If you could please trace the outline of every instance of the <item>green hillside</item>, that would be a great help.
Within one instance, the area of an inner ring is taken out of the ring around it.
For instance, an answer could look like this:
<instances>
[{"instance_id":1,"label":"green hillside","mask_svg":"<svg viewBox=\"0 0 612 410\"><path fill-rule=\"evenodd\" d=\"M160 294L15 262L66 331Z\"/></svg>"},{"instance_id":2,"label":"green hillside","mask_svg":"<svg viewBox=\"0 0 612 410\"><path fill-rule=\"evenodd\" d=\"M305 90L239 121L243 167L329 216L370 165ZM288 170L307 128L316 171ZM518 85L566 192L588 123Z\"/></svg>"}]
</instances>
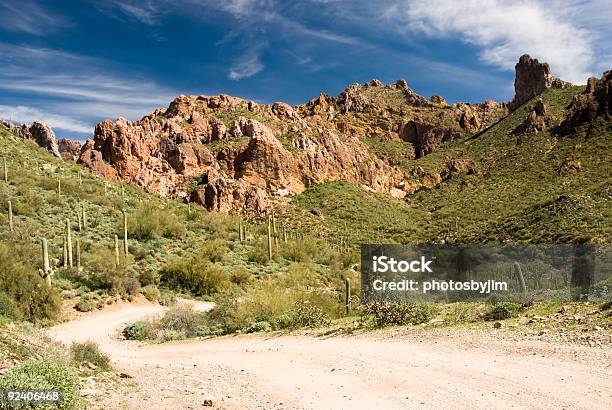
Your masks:
<instances>
[{"instance_id":1,"label":"green hillside","mask_svg":"<svg viewBox=\"0 0 612 410\"><path fill-rule=\"evenodd\" d=\"M441 242L456 243L470 242L557 243L574 243L580 241L608 243L612 237L612 125L602 119L591 125L585 125L577 135L559 136L552 129L542 133L517 136L511 134L526 117L534 104L533 100L480 134L443 146L436 151L417 160L407 160L403 166L409 169L421 168L426 172L440 172L450 160L460 160L469 165L471 172L453 176L436 188L421 190L402 201L363 191L347 183L332 183L315 186L294 199L288 213L299 217L300 224L316 226L323 223L329 233L341 233L353 243L363 240L413 243ZM554 123L560 123L574 95L582 91L582 86L566 89L550 89L541 96ZM564 169L563 164L579 164L579 170ZM312 216L311 210L320 210L321 217Z\"/></svg>"}]
</instances>

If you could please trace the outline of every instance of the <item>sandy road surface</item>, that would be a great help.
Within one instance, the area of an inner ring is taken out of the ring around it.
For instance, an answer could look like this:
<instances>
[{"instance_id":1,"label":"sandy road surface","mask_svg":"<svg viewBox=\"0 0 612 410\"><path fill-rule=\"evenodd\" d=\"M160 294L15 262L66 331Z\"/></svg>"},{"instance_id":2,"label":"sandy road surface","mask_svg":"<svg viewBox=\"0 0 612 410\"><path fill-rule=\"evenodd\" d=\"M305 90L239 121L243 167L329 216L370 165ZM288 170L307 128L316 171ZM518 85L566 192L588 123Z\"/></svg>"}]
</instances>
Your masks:
<instances>
[{"instance_id":1,"label":"sandy road surface","mask_svg":"<svg viewBox=\"0 0 612 410\"><path fill-rule=\"evenodd\" d=\"M348 337L331 337L248 335L154 345L120 340L118 333L122 326L146 316L162 313L163 308L155 305L127 306L108 309L49 329L50 336L64 342L93 339L111 356L116 367L133 376L139 387L139 392L104 396L101 406L108 408L179 409L202 408L205 399L212 399L215 408L352 409L396 408L445 409L475 408L612 409L612 353L607 349L553 344L530 340L508 340L495 335L469 331L451 330L428 334L422 332L416 337L404 332L390 337L389 333L377 333Z\"/></svg>"}]
</instances>

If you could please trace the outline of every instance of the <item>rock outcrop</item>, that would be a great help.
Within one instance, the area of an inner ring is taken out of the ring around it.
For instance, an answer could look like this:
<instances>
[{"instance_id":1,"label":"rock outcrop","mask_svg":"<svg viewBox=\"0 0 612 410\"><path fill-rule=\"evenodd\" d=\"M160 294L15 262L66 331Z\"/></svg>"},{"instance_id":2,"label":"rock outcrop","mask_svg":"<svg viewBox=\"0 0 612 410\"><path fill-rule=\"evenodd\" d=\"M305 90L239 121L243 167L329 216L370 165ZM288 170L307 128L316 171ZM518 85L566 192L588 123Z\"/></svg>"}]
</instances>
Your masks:
<instances>
[{"instance_id":1,"label":"rock outcrop","mask_svg":"<svg viewBox=\"0 0 612 410\"><path fill-rule=\"evenodd\" d=\"M542 100L543 99L538 99L533 108L529 113L527 117L512 133L516 135L535 134L543 131L553 124L550 117L547 113L546 107Z\"/></svg>"},{"instance_id":2,"label":"rock outcrop","mask_svg":"<svg viewBox=\"0 0 612 410\"><path fill-rule=\"evenodd\" d=\"M550 66L546 63L541 63L536 59L532 58L526 54L521 56L515 67L515 83L514 81L515 94L513 99L509 105L511 110L514 110L522 105L534 97L540 94L547 89L552 88L566 88L573 84L563 81L551 74Z\"/></svg>"},{"instance_id":3,"label":"rock outcrop","mask_svg":"<svg viewBox=\"0 0 612 410\"><path fill-rule=\"evenodd\" d=\"M102 122L96 126L94 137L83 146L78 161L95 173L108 179L129 181L157 194L184 198L218 211L244 210L260 213L268 211L276 199L297 195L312 185L328 181L344 180L371 191L382 192L401 198L418 190L437 186L446 179L468 171L461 162L451 163L445 169L414 174L407 173L400 163L431 153L442 145L482 131L508 112L508 106L490 101L480 104L448 104L440 95L427 99L415 93L403 79L386 85L376 79L364 84L352 84L336 97L323 94L307 103L293 107L285 103L261 104L226 95L212 96L179 96L171 102L167 109L158 109L137 121L122 119ZM405 154L397 157L378 150L372 141L405 145Z\"/></svg>"},{"instance_id":4,"label":"rock outcrop","mask_svg":"<svg viewBox=\"0 0 612 410\"><path fill-rule=\"evenodd\" d=\"M560 130L564 133L569 133L573 131L582 124L592 122L599 116L609 120L612 115L612 69L604 73L601 79L593 77L589 78L587 84L585 91L581 94L575 96L569 108L567 117L560 126Z\"/></svg>"},{"instance_id":5,"label":"rock outcrop","mask_svg":"<svg viewBox=\"0 0 612 410\"><path fill-rule=\"evenodd\" d=\"M54 132L50 127L43 123L34 121L31 126L24 124L22 124L18 131L18 135L25 139L33 141L41 147L46 149L58 158L60 155L57 139Z\"/></svg>"},{"instance_id":6,"label":"rock outcrop","mask_svg":"<svg viewBox=\"0 0 612 410\"><path fill-rule=\"evenodd\" d=\"M81 151L82 147L82 143L78 141L66 139L67 138L63 138L58 141L58 149L62 158L69 161L77 161L80 156Z\"/></svg>"}]
</instances>

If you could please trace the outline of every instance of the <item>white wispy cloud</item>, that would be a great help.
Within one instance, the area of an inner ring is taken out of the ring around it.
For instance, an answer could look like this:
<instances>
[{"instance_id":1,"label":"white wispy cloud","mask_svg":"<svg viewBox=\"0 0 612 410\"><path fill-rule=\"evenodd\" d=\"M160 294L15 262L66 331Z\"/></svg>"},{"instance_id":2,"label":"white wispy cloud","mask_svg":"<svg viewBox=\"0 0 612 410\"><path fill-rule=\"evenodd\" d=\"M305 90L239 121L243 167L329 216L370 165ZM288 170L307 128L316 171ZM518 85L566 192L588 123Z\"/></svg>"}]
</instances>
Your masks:
<instances>
[{"instance_id":1,"label":"white wispy cloud","mask_svg":"<svg viewBox=\"0 0 612 410\"><path fill-rule=\"evenodd\" d=\"M96 123L105 118L116 118L120 116L135 120L161 106L165 106L176 94L168 89L131 73L119 73L106 61L93 57L64 52L60 50L39 48L0 43L0 64L3 68L0 72L0 90L4 91L0 104L3 108L0 116L20 122L30 122L34 120L42 120L59 129L70 133L91 134ZM11 98L21 102L11 106Z\"/></svg>"},{"instance_id":2,"label":"white wispy cloud","mask_svg":"<svg viewBox=\"0 0 612 410\"><path fill-rule=\"evenodd\" d=\"M581 83L590 75L595 55L592 41L594 36L587 26L576 24L573 15L579 2L565 1L545 2L541 1L523 0L510 2L498 0L465 0L461 2L452 2L441 0L410 0L395 3L388 7L385 14L398 27L402 27L404 31L419 32L432 37L456 37L479 48L479 56L483 62L508 70L512 69L519 56L526 53L550 63L554 72L563 78L572 82Z\"/></svg>"},{"instance_id":3,"label":"white wispy cloud","mask_svg":"<svg viewBox=\"0 0 612 410\"><path fill-rule=\"evenodd\" d=\"M232 80L238 80L251 77L255 75L264 69L264 66L260 59L258 52L254 54L245 56L230 69L228 73L228 78Z\"/></svg>"},{"instance_id":4,"label":"white wispy cloud","mask_svg":"<svg viewBox=\"0 0 612 410\"><path fill-rule=\"evenodd\" d=\"M35 121L44 122L51 127L76 133L87 134L91 132L91 125L81 121L76 120L70 117L47 112L33 107L19 105L17 106L0 105L0 118L7 119L17 123L31 123Z\"/></svg>"},{"instance_id":5,"label":"white wispy cloud","mask_svg":"<svg viewBox=\"0 0 612 410\"><path fill-rule=\"evenodd\" d=\"M60 15L43 6L43 5L33 0L3 0L0 4L0 29L16 32L24 32L32 35L41 36L58 29L70 26L70 22Z\"/></svg>"}]
</instances>

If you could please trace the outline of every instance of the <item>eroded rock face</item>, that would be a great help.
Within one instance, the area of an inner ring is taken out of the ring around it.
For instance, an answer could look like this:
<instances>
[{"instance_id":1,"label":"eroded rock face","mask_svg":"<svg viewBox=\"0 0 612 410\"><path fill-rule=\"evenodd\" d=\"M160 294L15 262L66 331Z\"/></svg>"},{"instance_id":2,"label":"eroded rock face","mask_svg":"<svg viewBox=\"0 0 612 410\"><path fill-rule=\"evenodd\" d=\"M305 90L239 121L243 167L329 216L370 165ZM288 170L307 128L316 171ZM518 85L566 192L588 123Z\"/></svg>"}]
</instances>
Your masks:
<instances>
[{"instance_id":1,"label":"eroded rock face","mask_svg":"<svg viewBox=\"0 0 612 410\"><path fill-rule=\"evenodd\" d=\"M54 132L50 127L43 123L35 121L31 126L24 124L23 123L16 133L23 138L33 141L41 147L46 149L56 157L60 157L60 154L57 139Z\"/></svg>"},{"instance_id":2,"label":"eroded rock face","mask_svg":"<svg viewBox=\"0 0 612 410\"><path fill-rule=\"evenodd\" d=\"M507 109L495 103L449 105L439 96L428 100L418 95L403 80L386 85L374 79L365 85L353 84L336 97L323 94L306 104L293 107L285 103L261 104L225 95L213 96L180 96L173 100L167 109L159 109L137 121L122 119L102 122L96 126L94 137L83 146L78 161L105 178L132 182L160 195L186 198L215 211L245 210L260 213L270 210L275 199L297 195L314 184L330 181L344 180L368 190L386 193L399 198L423 188L434 187L451 174L449 170L420 175L416 180L391 164L398 164L374 153L366 137L376 136L382 141L406 142L407 160L414 158L414 144L422 156L430 153L441 144L457 139L486 127L493 115ZM452 173L461 173L457 164Z\"/></svg>"},{"instance_id":3,"label":"eroded rock face","mask_svg":"<svg viewBox=\"0 0 612 410\"><path fill-rule=\"evenodd\" d=\"M418 158L433 152L438 146L444 142L450 142L459 139L463 136L460 132L451 128L439 127L426 122L419 118L412 120L403 125L399 132L400 138L414 144L416 153Z\"/></svg>"},{"instance_id":4,"label":"eroded rock face","mask_svg":"<svg viewBox=\"0 0 612 410\"><path fill-rule=\"evenodd\" d=\"M512 133L516 135L536 134L545 130L552 124L552 120L548 114L546 107L542 100L543 99L538 99L533 108L529 113L527 117Z\"/></svg>"},{"instance_id":5,"label":"eroded rock face","mask_svg":"<svg viewBox=\"0 0 612 410\"><path fill-rule=\"evenodd\" d=\"M77 161L80 156L82 146L81 142L67 139L63 138L58 141L58 148L62 159L70 161Z\"/></svg>"},{"instance_id":6,"label":"eroded rock face","mask_svg":"<svg viewBox=\"0 0 612 410\"><path fill-rule=\"evenodd\" d=\"M567 117L561 124L560 129L565 133L569 133L573 131L582 124L594 121L599 115L608 120L612 117L612 69L604 73L601 79L593 77L589 78L587 84L585 91L581 94L575 96L570 106Z\"/></svg>"},{"instance_id":7,"label":"eroded rock face","mask_svg":"<svg viewBox=\"0 0 612 410\"><path fill-rule=\"evenodd\" d=\"M509 105L512 110L516 109L535 96L540 94L547 89L552 88L565 88L571 86L570 83L563 81L551 74L550 66L546 63L541 63L536 59L532 58L526 54L521 56L515 67L516 72L514 85L515 91L515 95L512 101Z\"/></svg>"}]
</instances>

